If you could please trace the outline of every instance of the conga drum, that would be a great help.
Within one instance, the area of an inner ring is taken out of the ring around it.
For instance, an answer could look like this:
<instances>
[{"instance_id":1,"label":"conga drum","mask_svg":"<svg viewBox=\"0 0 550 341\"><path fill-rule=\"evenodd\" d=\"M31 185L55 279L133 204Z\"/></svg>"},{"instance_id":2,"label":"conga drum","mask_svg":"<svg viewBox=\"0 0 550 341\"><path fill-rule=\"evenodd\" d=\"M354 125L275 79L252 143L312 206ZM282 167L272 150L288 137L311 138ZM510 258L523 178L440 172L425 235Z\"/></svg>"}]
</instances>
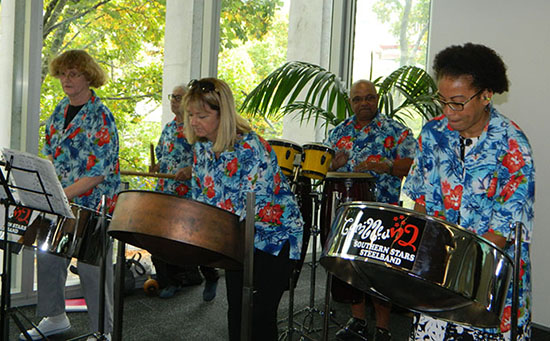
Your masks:
<instances>
[{"instance_id":1,"label":"conga drum","mask_svg":"<svg viewBox=\"0 0 550 341\"><path fill-rule=\"evenodd\" d=\"M322 180L327 173L335 153L333 149L320 143L312 143L303 145L303 149L301 167L301 174L315 180Z\"/></svg>"},{"instance_id":2,"label":"conga drum","mask_svg":"<svg viewBox=\"0 0 550 341\"><path fill-rule=\"evenodd\" d=\"M277 156L278 163L283 173L287 176L292 176L293 172L295 155L302 153L302 147L299 145L293 142L281 139L272 139L267 141L272 147L274 151Z\"/></svg>"},{"instance_id":3,"label":"conga drum","mask_svg":"<svg viewBox=\"0 0 550 341\"><path fill-rule=\"evenodd\" d=\"M365 173L337 172L328 172L324 180L323 195L323 199L321 208L320 235L322 245L325 245L330 229L333 216L333 205L335 198L335 194L340 197L339 203L354 201L375 201L375 179L372 175ZM358 303L363 299L364 293L358 289L341 280L337 277L333 277L331 288L331 292L334 300L343 303Z\"/></svg>"},{"instance_id":4,"label":"conga drum","mask_svg":"<svg viewBox=\"0 0 550 341\"><path fill-rule=\"evenodd\" d=\"M359 289L388 299L398 305L439 318L483 328L499 326L513 270L513 260L494 244L472 232L440 219L396 206L371 202L346 202L339 207L319 262L332 274Z\"/></svg>"}]
</instances>

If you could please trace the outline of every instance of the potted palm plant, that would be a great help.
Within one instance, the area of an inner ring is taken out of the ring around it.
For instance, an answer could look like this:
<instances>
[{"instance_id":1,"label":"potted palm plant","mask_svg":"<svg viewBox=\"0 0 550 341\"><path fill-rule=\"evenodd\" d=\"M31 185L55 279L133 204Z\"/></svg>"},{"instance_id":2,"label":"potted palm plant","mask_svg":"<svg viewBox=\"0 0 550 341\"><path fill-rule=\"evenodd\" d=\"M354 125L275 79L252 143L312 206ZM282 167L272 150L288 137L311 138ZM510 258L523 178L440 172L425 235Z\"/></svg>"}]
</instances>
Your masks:
<instances>
[{"instance_id":1,"label":"potted palm plant","mask_svg":"<svg viewBox=\"0 0 550 341\"><path fill-rule=\"evenodd\" d=\"M353 114L348 99L347 89L344 83L334 74L317 65L299 61L288 62L268 75L245 99L240 110L255 116L263 116L269 119L277 120L290 113L298 113L301 122L313 120L315 124L320 123L327 129L331 125L335 126ZM440 109L432 99L438 88L431 76L422 69L414 66L402 66L384 78L379 78L373 81L378 90L380 97L378 107L380 111L390 117L403 121L417 112L427 120L440 114Z\"/></svg>"}]
</instances>

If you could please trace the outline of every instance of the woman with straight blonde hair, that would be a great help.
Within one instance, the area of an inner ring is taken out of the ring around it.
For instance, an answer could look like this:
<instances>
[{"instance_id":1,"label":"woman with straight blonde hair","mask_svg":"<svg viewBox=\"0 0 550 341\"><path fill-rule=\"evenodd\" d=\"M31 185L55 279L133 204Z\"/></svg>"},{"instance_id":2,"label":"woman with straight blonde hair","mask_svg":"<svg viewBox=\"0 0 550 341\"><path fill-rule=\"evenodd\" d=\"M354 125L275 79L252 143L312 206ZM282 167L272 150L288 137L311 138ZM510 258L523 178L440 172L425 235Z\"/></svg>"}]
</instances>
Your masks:
<instances>
[{"instance_id":1,"label":"woman with straight blonde hair","mask_svg":"<svg viewBox=\"0 0 550 341\"><path fill-rule=\"evenodd\" d=\"M277 308L296 262L300 258L303 230L303 221L296 199L278 165L276 155L269 144L252 130L248 122L237 114L231 90L224 81L214 78L206 78L199 80L194 80L189 83L189 89L183 101L185 124L189 142L194 144L194 153L192 191L193 199L224 209L237 215L244 221L246 210L246 196L249 191L256 194L253 284L254 285L252 333L252 340L277 340ZM229 340L240 340L242 290L243 284L243 271L225 270L227 292Z\"/></svg>"}]
</instances>

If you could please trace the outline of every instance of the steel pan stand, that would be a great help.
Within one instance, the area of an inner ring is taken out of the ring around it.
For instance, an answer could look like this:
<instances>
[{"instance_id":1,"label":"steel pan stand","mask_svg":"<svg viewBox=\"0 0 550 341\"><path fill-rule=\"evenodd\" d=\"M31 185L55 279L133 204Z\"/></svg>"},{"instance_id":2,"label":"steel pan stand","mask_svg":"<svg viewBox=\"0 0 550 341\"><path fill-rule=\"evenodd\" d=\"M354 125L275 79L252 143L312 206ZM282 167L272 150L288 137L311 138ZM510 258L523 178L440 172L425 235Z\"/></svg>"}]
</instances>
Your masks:
<instances>
[{"instance_id":1,"label":"steel pan stand","mask_svg":"<svg viewBox=\"0 0 550 341\"><path fill-rule=\"evenodd\" d=\"M519 289L521 261L521 248L522 232L523 222L516 222L514 226L515 230L514 251L514 262L512 287L511 326L511 334L510 340L517 340L517 336L518 332L517 330L518 322L517 312L519 308Z\"/></svg>"}]
</instances>

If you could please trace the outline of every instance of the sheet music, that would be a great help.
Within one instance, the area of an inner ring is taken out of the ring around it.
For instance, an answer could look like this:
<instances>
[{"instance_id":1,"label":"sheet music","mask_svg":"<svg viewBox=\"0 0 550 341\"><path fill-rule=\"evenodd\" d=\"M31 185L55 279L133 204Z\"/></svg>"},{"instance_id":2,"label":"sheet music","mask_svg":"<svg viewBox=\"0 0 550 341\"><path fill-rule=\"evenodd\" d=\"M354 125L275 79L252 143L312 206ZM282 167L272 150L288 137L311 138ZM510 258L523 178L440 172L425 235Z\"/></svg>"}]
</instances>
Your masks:
<instances>
[{"instance_id":1,"label":"sheet music","mask_svg":"<svg viewBox=\"0 0 550 341\"><path fill-rule=\"evenodd\" d=\"M13 167L23 168L27 170L32 170L33 172L11 169L10 178L17 187L21 187L17 191L17 195L23 205L27 206L40 211L49 212L52 208L54 213L74 219L68 200L58 179L53 165L49 160L41 158L32 154L6 148L3 148L3 154L6 162L10 162ZM23 189L33 190L39 192L43 191L38 174L39 174L46 193L51 195L48 196L51 208L45 195L31 192ZM1 193L5 197L6 193Z\"/></svg>"}]
</instances>

